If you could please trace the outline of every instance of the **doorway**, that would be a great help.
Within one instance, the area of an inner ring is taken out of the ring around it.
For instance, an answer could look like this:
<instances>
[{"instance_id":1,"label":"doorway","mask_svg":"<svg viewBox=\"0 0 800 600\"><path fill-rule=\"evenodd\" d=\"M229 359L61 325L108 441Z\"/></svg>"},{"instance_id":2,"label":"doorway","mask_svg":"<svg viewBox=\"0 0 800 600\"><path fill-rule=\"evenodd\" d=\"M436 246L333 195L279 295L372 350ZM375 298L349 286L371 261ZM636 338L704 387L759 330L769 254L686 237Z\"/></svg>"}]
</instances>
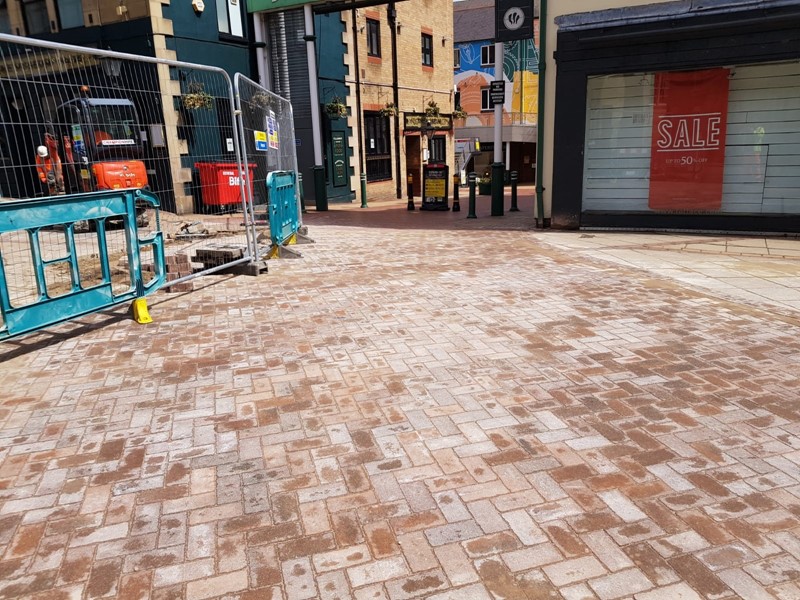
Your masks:
<instances>
[{"instance_id":1,"label":"doorway","mask_svg":"<svg viewBox=\"0 0 800 600\"><path fill-rule=\"evenodd\" d=\"M405 138L406 172L406 177L411 174L413 178L413 193L415 197L420 197L422 189L421 164L421 147L420 143L421 137L417 135L415 136L408 136Z\"/></svg>"}]
</instances>

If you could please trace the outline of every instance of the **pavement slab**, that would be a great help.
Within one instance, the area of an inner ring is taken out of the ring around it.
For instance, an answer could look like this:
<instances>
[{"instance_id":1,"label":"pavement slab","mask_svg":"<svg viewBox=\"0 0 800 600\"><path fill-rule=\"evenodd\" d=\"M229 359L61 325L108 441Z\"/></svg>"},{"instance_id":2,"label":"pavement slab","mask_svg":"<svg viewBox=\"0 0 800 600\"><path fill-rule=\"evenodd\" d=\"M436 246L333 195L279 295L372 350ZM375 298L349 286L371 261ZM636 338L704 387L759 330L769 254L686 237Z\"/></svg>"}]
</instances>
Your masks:
<instances>
[{"instance_id":1,"label":"pavement slab","mask_svg":"<svg viewBox=\"0 0 800 600\"><path fill-rule=\"evenodd\" d=\"M519 212L490 219L484 199L474 221L462 213L409 212L401 201L342 207L305 216L315 244L302 247L303 259L270 261L268 274L257 278L214 274L197 281L191 294L157 294L150 299L151 325L136 325L120 307L0 345L0 599L89 598L461 598L797 598L800 582L800 275L797 239L539 231L531 217L532 197L522 194Z\"/></svg>"}]
</instances>

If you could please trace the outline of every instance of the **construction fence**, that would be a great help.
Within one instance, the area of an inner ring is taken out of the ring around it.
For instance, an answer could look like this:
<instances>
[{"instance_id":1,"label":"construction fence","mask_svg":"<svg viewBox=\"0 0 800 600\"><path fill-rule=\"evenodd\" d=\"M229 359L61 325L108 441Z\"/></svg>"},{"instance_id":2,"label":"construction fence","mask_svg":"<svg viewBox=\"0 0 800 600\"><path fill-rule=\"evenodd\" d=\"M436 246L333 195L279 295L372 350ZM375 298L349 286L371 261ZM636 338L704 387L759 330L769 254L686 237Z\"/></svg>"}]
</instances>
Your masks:
<instances>
[{"instance_id":1,"label":"construction fence","mask_svg":"<svg viewBox=\"0 0 800 600\"><path fill-rule=\"evenodd\" d=\"M297 172L291 104L240 74L233 79L221 68L78 47L0 34L0 269L9 308L48 304L56 298L76 294L101 283L113 286L115 297L126 297L147 278L132 269L153 273L158 261L144 256L130 264L139 241L162 237L166 268L164 285L173 291L189 291L194 277L240 264L257 270L277 242L269 231L268 175L276 171ZM80 198L86 214L68 213L72 221L60 223L50 215L16 230L3 221L3 206L14 207L15 214L29 206L43 216L73 196ZM120 199L141 188L157 199L155 203L136 196L132 215L92 209L91 195L117 191ZM2 316L0 336L11 335ZM296 187L292 192L296 206L300 201ZM294 228L301 227L299 210Z\"/></svg>"}]
</instances>

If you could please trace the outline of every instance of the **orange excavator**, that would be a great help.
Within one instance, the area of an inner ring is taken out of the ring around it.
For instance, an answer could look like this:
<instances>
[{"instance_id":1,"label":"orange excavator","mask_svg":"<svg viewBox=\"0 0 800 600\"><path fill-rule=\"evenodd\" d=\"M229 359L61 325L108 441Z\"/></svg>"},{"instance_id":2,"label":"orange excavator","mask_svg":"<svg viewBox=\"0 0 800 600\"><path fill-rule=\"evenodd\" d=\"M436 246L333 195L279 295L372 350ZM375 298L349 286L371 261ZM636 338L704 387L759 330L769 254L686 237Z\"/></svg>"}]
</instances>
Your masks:
<instances>
[{"instance_id":1,"label":"orange excavator","mask_svg":"<svg viewBox=\"0 0 800 600\"><path fill-rule=\"evenodd\" d=\"M141 126L135 106L129 99L107 98L93 98L88 95L88 88L82 87L82 96L64 103L57 110L57 119L64 146L65 162L69 173L74 173L75 177L70 177L68 193L76 193L105 190L142 188L148 185L147 171L143 161L144 147L140 130ZM146 224L146 219L140 218L140 225Z\"/></svg>"}]
</instances>

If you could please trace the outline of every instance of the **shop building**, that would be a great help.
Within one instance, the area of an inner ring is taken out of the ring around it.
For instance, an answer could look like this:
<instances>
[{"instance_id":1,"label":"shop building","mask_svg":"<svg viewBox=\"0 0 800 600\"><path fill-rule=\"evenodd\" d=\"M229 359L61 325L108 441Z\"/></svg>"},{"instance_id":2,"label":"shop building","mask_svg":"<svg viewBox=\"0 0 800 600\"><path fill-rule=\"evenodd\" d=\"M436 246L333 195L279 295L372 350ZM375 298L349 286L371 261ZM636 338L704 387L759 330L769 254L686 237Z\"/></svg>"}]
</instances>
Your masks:
<instances>
[{"instance_id":1,"label":"shop building","mask_svg":"<svg viewBox=\"0 0 800 600\"><path fill-rule=\"evenodd\" d=\"M800 231L800 35L800 1L756 1L711 0L701 3L684 0L623 6L621 2L590 2L566 0L553 4L548 24L548 46L554 50L548 69L544 167L545 206L555 228L593 227L794 232Z\"/></svg>"},{"instance_id":2,"label":"shop building","mask_svg":"<svg viewBox=\"0 0 800 600\"><path fill-rule=\"evenodd\" d=\"M334 203L360 199L360 176L365 173L368 200L405 197L409 177L416 197L421 194L423 165L427 162L447 163L452 170L454 147L451 115L454 96L452 80L452 0L411 0L382 4L377 0L375 4L359 2L351 9L347 3L314 4L314 36L318 65L317 79L327 200ZM302 2L283 0L248 0L248 10L254 12L256 29L263 20L267 48L265 61L269 64L264 84L293 102L297 141L297 154L307 202L317 199L312 177L314 162L307 57L304 36ZM423 135L421 124L431 122L430 136ZM273 12L285 6L289 9Z\"/></svg>"}]
</instances>

